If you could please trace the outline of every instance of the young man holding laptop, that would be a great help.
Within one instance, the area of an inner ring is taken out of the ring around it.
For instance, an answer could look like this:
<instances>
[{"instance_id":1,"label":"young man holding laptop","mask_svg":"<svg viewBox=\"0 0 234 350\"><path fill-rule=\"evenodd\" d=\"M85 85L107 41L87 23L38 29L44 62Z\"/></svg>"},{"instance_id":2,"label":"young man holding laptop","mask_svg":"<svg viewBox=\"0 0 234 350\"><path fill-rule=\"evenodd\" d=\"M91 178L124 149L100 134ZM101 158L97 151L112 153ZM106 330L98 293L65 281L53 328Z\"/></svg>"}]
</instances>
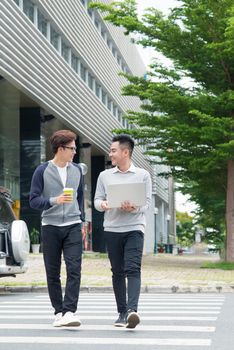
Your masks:
<instances>
[{"instance_id":1,"label":"young man holding laptop","mask_svg":"<svg viewBox=\"0 0 234 350\"><path fill-rule=\"evenodd\" d=\"M53 323L54 327L67 326L80 326L80 321L75 314L77 307L80 286L82 246L81 222L84 221L84 203L83 177L81 169L79 165L72 162L76 151L76 135L72 132L68 130L59 130L52 135L50 139L52 150L54 155L53 159L38 166L35 171L32 180L30 194L30 205L31 207L42 211L42 233L43 255L47 278L48 290L51 302L55 312L55 319ZM62 252L66 264L67 278L64 299L63 297L60 277L61 261Z\"/></svg>"},{"instance_id":2,"label":"young man holding laptop","mask_svg":"<svg viewBox=\"0 0 234 350\"><path fill-rule=\"evenodd\" d=\"M140 317L137 313L141 284L141 264L143 249L145 225L146 225L146 212L150 205L152 193L152 187L150 174L144 169L136 167L132 162L131 158L134 147L134 140L128 135L121 134L113 137L109 155L112 163L113 167L100 173L97 183L94 204L96 209L105 212L104 217L104 227L108 253L110 261L112 273L112 282L119 316L114 325L120 327L135 328L140 321ZM141 191L138 198L134 196L135 203L132 199L131 192L132 192L131 184L139 184ZM119 193L116 193L120 205L114 204L116 198L110 198L113 193L113 185L117 184ZM142 182L145 190L142 198ZM129 194L125 185L129 186ZM121 184L123 185L121 191Z\"/></svg>"}]
</instances>

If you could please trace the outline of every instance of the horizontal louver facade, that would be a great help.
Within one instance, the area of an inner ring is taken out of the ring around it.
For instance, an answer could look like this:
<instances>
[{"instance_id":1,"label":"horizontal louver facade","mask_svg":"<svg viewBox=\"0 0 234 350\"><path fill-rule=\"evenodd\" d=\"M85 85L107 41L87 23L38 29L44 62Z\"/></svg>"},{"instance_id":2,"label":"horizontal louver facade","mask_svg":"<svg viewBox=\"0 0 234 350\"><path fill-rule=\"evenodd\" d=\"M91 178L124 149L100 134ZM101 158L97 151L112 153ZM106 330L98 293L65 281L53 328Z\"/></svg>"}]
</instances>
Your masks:
<instances>
[{"instance_id":1,"label":"horizontal louver facade","mask_svg":"<svg viewBox=\"0 0 234 350\"><path fill-rule=\"evenodd\" d=\"M70 126L103 151L108 152L112 129L121 127L120 123L90 88L58 52L49 41L38 29L35 24L20 8L14 0L2 0L0 5L1 13L1 25L0 29L1 41L0 74L50 113ZM89 14L80 1L75 0L59 1L34 1L33 3L44 15L50 24L51 28L55 29L70 48L84 63L87 70L108 94L109 98L118 106L119 110L123 113L129 109L139 110L139 101L133 97L123 97L120 92L122 86L127 83L124 78L119 76L120 68L115 58L91 20ZM122 53L124 61L130 66L132 56L138 56L138 67L133 64L130 71L134 74L144 71L144 67L140 60L136 47L126 38L121 30L112 29L110 36L118 42L118 50ZM135 161L138 165L143 166L152 172L151 168L142 153L139 147L135 153Z\"/></svg>"}]
</instances>

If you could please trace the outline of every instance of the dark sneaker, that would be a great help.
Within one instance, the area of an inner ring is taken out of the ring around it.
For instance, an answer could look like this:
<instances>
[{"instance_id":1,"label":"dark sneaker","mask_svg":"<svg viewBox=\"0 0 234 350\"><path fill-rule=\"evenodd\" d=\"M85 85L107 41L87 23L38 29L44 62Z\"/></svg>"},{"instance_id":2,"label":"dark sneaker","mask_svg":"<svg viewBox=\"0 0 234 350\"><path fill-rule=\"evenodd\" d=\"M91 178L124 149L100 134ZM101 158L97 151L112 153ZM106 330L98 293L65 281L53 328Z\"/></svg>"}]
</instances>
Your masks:
<instances>
[{"instance_id":1,"label":"dark sneaker","mask_svg":"<svg viewBox=\"0 0 234 350\"><path fill-rule=\"evenodd\" d=\"M128 328L132 329L136 327L140 322L140 318L138 314L133 310L128 310L127 315L127 316L126 328Z\"/></svg>"},{"instance_id":2,"label":"dark sneaker","mask_svg":"<svg viewBox=\"0 0 234 350\"><path fill-rule=\"evenodd\" d=\"M114 326L117 327L125 327L126 325L126 312L122 312L121 314L120 312L118 319L115 321Z\"/></svg>"}]
</instances>

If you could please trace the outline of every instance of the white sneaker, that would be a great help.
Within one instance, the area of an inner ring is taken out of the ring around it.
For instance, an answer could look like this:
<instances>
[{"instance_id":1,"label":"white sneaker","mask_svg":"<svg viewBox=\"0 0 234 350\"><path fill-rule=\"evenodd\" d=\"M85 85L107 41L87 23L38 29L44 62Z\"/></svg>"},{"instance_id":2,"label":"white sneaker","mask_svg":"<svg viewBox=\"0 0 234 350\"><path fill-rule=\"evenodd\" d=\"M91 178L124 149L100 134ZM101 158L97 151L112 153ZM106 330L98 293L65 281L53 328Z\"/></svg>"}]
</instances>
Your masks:
<instances>
[{"instance_id":1,"label":"white sneaker","mask_svg":"<svg viewBox=\"0 0 234 350\"><path fill-rule=\"evenodd\" d=\"M60 325L58 326L77 326L77 327L81 325L81 321L79 319L74 313L70 312L66 312L60 320L59 323Z\"/></svg>"},{"instance_id":2,"label":"white sneaker","mask_svg":"<svg viewBox=\"0 0 234 350\"><path fill-rule=\"evenodd\" d=\"M55 316L55 317L54 321L52 325L55 327L60 327L60 322L62 318L62 313L60 312L61 313L57 313Z\"/></svg>"}]
</instances>

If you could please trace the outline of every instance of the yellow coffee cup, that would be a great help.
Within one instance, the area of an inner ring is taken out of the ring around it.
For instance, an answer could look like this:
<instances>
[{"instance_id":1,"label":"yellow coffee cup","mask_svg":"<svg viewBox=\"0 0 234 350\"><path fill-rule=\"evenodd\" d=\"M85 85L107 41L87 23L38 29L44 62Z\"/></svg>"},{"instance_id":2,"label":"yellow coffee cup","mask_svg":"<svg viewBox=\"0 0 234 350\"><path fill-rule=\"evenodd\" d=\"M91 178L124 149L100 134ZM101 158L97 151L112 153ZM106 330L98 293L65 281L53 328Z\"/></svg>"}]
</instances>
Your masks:
<instances>
[{"instance_id":1,"label":"yellow coffee cup","mask_svg":"<svg viewBox=\"0 0 234 350\"><path fill-rule=\"evenodd\" d=\"M66 195L67 199L67 202L72 202L73 200L73 195L74 191L73 188L64 188L63 190L63 194Z\"/></svg>"}]
</instances>

